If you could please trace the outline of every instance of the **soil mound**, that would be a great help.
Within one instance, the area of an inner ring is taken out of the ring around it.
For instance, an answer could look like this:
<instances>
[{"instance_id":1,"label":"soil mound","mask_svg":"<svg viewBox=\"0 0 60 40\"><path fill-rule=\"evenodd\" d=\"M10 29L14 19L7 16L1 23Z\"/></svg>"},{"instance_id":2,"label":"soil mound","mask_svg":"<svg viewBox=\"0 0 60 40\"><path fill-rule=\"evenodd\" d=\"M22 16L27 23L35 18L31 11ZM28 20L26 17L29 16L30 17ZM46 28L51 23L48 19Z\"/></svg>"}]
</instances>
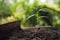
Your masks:
<instances>
[{"instance_id":1,"label":"soil mound","mask_svg":"<svg viewBox=\"0 0 60 40\"><path fill-rule=\"evenodd\" d=\"M0 25L0 40L60 40L60 28L47 27L46 27L40 28L42 27L36 28L38 27L35 28L31 27L33 28L21 29L20 26L20 22L19 21L15 21L15 22L8 23L6 24Z\"/></svg>"},{"instance_id":2,"label":"soil mound","mask_svg":"<svg viewBox=\"0 0 60 40\"><path fill-rule=\"evenodd\" d=\"M58 29L54 28L48 28L50 27L46 28L48 27L44 28L33 28L25 29L22 31L18 31L18 30L13 32L11 36L9 36L8 40L60 40L60 31Z\"/></svg>"}]
</instances>

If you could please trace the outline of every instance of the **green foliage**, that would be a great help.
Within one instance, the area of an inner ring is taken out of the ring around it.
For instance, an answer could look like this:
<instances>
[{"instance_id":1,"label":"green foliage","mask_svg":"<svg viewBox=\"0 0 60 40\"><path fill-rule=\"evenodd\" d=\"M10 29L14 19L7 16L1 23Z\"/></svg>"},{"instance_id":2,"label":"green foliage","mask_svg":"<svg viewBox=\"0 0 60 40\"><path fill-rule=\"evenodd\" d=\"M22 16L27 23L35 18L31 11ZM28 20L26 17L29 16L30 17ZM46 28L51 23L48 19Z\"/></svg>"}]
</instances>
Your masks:
<instances>
[{"instance_id":1,"label":"green foliage","mask_svg":"<svg viewBox=\"0 0 60 40\"><path fill-rule=\"evenodd\" d=\"M56 4L58 4L59 9L60 7L60 0L55 0Z\"/></svg>"},{"instance_id":2,"label":"green foliage","mask_svg":"<svg viewBox=\"0 0 60 40\"><path fill-rule=\"evenodd\" d=\"M59 17L60 15L59 13L60 13L60 9L51 5L51 6L49 6L47 4L42 4L42 5L35 5L35 6L33 6L33 9L30 9L34 11L29 11L33 13L30 13L32 15L35 14L36 17L35 17L37 20L34 19L34 16L31 17L30 19L33 19L34 21L29 24L31 24L34 23L35 20L35 25L38 25L40 23L40 25L46 25L46 23L43 23L43 21L41 22L41 18L39 18L40 16L37 15L38 14L39 9L42 9L42 11L45 11L50 13L50 16L49 17L50 17L53 26L60 25L60 21L59 20L60 20L60 18ZM38 21L36 22L36 21ZM59 11L59 12L58 11ZM59 15L59 16L58 16ZM29 17L29 16L28 16ZM40 22L41 22L41 23ZM37 24L36 24L37 23Z\"/></svg>"},{"instance_id":3,"label":"green foliage","mask_svg":"<svg viewBox=\"0 0 60 40\"><path fill-rule=\"evenodd\" d=\"M11 15L10 12L11 14L11 12L7 4L2 0L1 2L0 0L0 18L7 17Z\"/></svg>"},{"instance_id":4,"label":"green foliage","mask_svg":"<svg viewBox=\"0 0 60 40\"><path fill-rule=\"evenodd\" d=\"M0 17L3 17L11 15L12 16L16 19L19 20L21 20L21 24L25 26L33 26L38 25L42 26L42 25L46 26L47 24L46 23L42 21L41 17L38 15L40 9L42 9L42 11L45 11L50 13L50 16L49 16L53 25L53 26L60 25L60 8L56 7L58 6L48 4L46 3L42 4L44 3L39 3L38 0L34 0L34 2L30 4L29 5L29 0L19 0L19 2L16 1L18 0L13 0L13 4L8 3L10 4L8 6L6 3L2 3L2 1L0 1Z\"/></svg>"}]
</instances>

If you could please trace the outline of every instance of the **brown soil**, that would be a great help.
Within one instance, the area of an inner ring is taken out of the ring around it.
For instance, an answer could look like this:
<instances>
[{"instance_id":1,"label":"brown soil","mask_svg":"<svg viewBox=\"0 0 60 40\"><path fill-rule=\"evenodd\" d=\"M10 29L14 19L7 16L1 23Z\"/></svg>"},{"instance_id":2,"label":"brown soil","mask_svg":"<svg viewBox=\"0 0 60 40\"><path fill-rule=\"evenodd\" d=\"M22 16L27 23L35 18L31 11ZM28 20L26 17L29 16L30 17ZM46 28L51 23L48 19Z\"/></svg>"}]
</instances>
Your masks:
<instances>
[{"instance_id":1,"label":"brown soil","mask_svg":"<svg viewBox=\"0 0 60 40\"><path fill-rule=\"evenodd\" d=\"M13 30L7 30L9 29L5 30L1 30L0 28L0 40L60 40L60 28L47 27L43 28L45 27L41 28L41 27L36 28L32 28L22 29L22 30L18 28L20 27L18 27ZM3 25L6 26L8 25ZM13 26L12 24L11 26ZM4 27L3 26L3 28L4 28Z\"/></svg>"},{"instance_id":2,"label":"brown soil","mask_svg":"<svg viewBox=\"0 0 60 40\"><path fill-rule=\"evenodd\" d=\"M23 29L22 31L15 29L17 30L12 31L8 37L5 38L8 38L4 40L60 40L60 31L54 28L30 28L28 29Z\"/></svg>"}]
</instances>

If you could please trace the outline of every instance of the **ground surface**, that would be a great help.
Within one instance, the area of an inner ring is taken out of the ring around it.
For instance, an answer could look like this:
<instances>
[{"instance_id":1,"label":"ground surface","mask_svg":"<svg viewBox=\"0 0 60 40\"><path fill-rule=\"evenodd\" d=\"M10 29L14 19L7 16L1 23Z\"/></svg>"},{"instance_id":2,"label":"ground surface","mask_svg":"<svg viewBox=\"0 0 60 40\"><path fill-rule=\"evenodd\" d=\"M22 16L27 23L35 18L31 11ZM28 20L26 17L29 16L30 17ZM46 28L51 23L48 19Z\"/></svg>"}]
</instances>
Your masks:
<instances>
[{"instance_id":1,"label":"ground surface","mask_svg":"<svg viewBox=\"0 0 60 40\"><path fill-rule=\"evenodd\" d=\"M5 40L60 40L60 28L56 29L57 28L29 28L27 29L23 29L23 31L21 31L17 29L12 32L8 39Z\"/></svg>"},{"instance_id":2,"label":"ground surface","mask_svg":"<svg viewBox=\"0 0 60 40\"><path fill-rule=\"evenodd\" d=\"M1 25L0 26L0 40L60 40L60 28L47 27L40 27L42 26L38 27L34 27L21 29L20 26L20 21L16 21L14 22L9 23Z\"/></svg>"}]
</instances>

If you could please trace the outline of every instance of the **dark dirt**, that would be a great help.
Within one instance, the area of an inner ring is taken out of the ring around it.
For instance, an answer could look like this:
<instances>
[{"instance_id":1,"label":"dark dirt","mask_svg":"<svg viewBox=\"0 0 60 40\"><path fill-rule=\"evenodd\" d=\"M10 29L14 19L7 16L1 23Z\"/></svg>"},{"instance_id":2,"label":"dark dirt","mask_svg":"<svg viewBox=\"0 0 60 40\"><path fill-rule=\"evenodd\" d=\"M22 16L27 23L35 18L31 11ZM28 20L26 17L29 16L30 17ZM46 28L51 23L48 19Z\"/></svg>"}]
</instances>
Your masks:
<instances>
[{"instance_id":1,"label":"dark dirt","mask_svg":"<svg viewBox=\"0 0 60 40\"><path fill-rule=\"evenodd\" d=\"M8 39L5 40L60 40L60 31L54 28L50 29L52 28L29 28L27 29L23 29L23 31L15 30L12 32Z\"/></svg>"},{"instance_id":2,"label":"dark dirt","mask_svg":"<svg viewBox=\"0 0 60 40\"><path fill-rule=\"evenodd\" d=\"M18 22L12 22L12 23L1 25L0 26L0 40L60 40L60 28L47 27L42 27L44 28L41 27L36 28L38 27L35 28L29 28L23 29L19 28L20 23ZM14 25L13 26L13 24L14 24Z\"/></svg>"}]
</instances>

